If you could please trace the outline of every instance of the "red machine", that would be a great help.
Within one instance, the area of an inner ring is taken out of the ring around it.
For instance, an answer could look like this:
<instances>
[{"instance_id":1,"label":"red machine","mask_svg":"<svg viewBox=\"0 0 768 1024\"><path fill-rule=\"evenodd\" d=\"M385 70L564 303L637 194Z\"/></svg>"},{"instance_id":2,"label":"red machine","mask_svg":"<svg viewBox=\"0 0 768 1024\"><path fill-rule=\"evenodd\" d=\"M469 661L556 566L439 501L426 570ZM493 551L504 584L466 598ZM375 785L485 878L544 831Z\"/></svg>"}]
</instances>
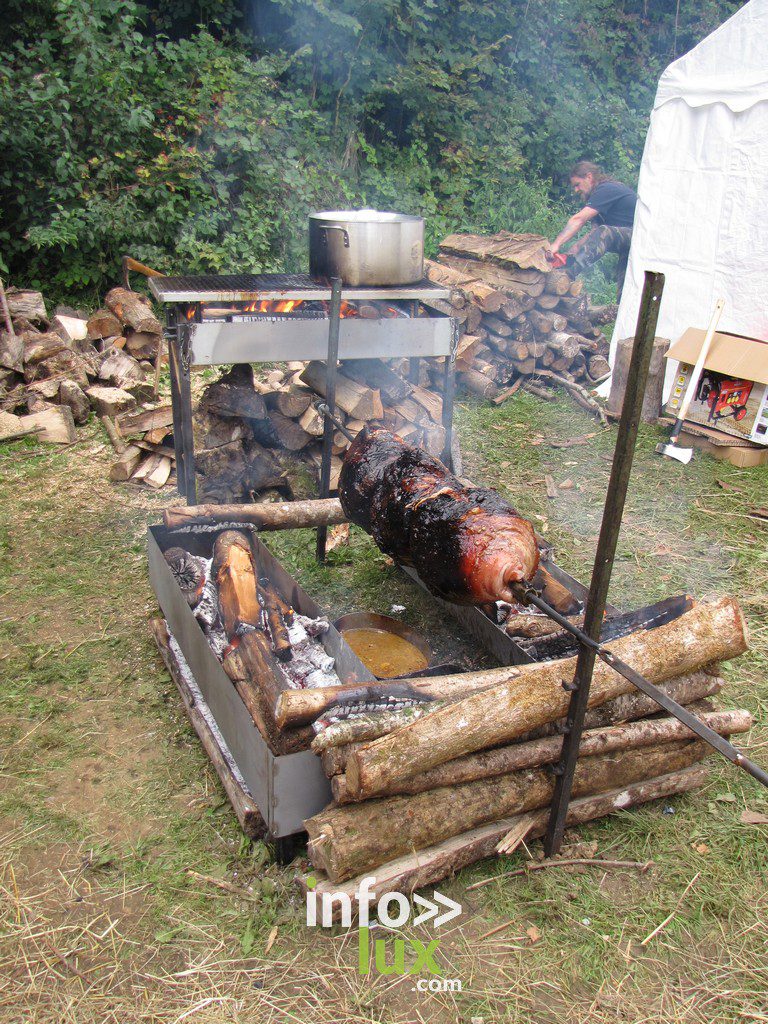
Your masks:
<instances>
[{"instance_id":1,"label":"red machine","mask_svg":"<svg viewBox=\"0 0 768 1024\"><path fill-rule=\"evenodd\" d=\"M746 415L748 402L754 382L746 380L732 378L723 376L712 371L705 371L702 375L697 390L696 399L709 405L709 421L715 421L732 415L736 421L742 420Z\"/></svg>"}]
</instances>

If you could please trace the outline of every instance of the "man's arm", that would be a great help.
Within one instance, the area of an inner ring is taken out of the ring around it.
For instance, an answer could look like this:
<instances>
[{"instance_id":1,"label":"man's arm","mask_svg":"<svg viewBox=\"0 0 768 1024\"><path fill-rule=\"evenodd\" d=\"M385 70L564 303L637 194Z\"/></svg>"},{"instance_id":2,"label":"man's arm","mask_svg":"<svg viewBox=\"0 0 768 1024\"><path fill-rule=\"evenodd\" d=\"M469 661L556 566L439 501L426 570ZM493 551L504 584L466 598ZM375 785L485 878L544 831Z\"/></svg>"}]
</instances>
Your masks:
<instances>
[{"instance_id":1,"label":"man's arm","mask_svg":"<svg viewBox=\"0 0 768 1024\"><path fill-rule=\"evenodd\" d=\"M598 211L590 206L586 206L570 218L563 229L551 244L550 249L553 255L557 253L563 245L577 234L580 229L592 219L598 215Z\"/></svg>"}]
</instances>

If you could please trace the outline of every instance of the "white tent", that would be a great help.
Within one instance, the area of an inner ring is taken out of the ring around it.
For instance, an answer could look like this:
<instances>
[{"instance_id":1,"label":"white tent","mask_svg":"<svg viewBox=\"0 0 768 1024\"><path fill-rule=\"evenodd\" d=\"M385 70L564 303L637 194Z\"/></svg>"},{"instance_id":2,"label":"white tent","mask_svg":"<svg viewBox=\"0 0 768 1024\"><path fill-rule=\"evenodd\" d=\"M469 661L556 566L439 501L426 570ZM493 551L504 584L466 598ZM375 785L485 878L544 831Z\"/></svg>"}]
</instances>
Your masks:
<instances>
[{"instance_id":1,"label":"white tent","mask_svg":"<svg viewBox=\"0 0 768 1024\"><path fill-rule=\"evenodd\" d=\"M645 269L665 272L666 280L657 334L674 340L688 327L706 327L717 298L725 298L725 309L718 329L768 340L768 0L752 0L685 56L670 65L660 79L640 170L637 208L627 276L612 343L611 360L619 339L634 335ZM669 385L675 367L666 374Z\"/></svg>"}]
</instances>

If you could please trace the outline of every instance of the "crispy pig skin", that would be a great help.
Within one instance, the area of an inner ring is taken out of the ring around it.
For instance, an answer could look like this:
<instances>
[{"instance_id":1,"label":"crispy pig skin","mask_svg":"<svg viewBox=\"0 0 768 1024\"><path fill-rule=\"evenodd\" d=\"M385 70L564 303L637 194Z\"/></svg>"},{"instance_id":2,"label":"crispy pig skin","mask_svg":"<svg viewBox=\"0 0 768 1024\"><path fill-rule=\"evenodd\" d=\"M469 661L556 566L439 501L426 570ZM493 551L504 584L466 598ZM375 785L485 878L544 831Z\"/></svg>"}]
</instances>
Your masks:
<instances>
[{"instance_id":1,"label":"crispy pig skin","mask_svg":"<svg viewBox=\"0 0 768 1024\"><path fill-rule=\"evenodd\" d=\"M371 534L379 547L401 564L414 566L425 584L436 595L455 603L470 605L512 599L509 583L531 579L537 571L539 557L533 529L498 493L488 488L465 488L440 461L386 430L363 430L348 449L340 477L339 493L343 509L350 519Z\"/></svg>"}]
</instances>

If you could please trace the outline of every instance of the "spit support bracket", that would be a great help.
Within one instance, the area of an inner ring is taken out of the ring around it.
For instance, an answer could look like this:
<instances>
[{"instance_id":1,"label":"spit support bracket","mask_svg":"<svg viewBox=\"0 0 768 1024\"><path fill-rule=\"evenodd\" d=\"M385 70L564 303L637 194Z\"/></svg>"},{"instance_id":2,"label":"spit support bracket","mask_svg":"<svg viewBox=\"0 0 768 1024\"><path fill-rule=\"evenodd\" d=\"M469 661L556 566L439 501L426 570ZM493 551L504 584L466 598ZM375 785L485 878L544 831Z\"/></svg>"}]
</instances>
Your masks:
<instances>
[{"instance_id":1,"label":"spit support bracket","mask_svg":"<svg viewBox=\"0 0 768 1024\"><path fill-rule=\"evenodd\" d=\"M580 644L594 651L595 655L652 699L662 708L682 722L697 736L736 765L750 774L763 785L768 787L768 773L719 734L710 728L686 708L675 701L656 685L652 683L603 645L592 638L544 601L535 587L527 583L513 584L512 590L523 604L532 604L546 614L574 636ZM575 681L565 680L562 685L565 690L570 692L576 689ZM562 774L562 768L559 764L555 770L557 774ZM566 721L565 734L571 731Z\"/></svg>"},{"instance_id":2,"label":"spit support bracket","mask_svg":"<svg viewBox=\"0 0 768 1024\"><path fill-rule=\"evenodd\" d=\"M571 633L580 643L573 680L564 687L571 692L560 760L555 769L556 779L544 846L546 855L551 857L559 851L565 830L595 661L598 657L683 723L696 735L768 787L768 774L723 738L601 645L601 629L628 488L643 401L665 279L662 273L646 271L624 399L584 617L583 630L575 626L549 606L532 587L521 586L519 591L524 602L533 604Z\"/></svg>"}]
</instances>

